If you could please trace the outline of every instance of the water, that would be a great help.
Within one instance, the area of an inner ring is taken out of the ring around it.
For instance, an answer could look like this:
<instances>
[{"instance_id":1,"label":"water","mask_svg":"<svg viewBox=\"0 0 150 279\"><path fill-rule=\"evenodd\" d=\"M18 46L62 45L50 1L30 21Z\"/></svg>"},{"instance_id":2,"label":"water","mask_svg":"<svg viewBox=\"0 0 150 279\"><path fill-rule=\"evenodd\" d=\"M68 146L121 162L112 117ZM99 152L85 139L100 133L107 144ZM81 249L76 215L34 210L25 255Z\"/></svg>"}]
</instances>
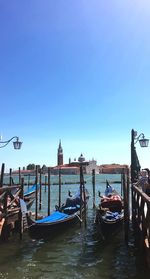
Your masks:
<instances>
[{"instance_id":1,"label":"water","mask_svg":"<svg viewBox=\"0 0 150 279\"><path fill-rule=\"evenodd\" d=\"M109 239L103 239L98 234L94 224L95 213L93 209L92 188L91 179L89 176L85 176L86 186L91 195L88 206L87 219L87 225L85 229L84 223L81 228L79 224L75 227L60 235L50 241L38 240L34 240L30 239L27 233L23 235L23 239L21 242L18 236L12 241L11 239L6 243L1 244L0 267L0 278L6 278L29 279L33 278L50 279L87 279L94 279L98 278L107 279L123 279L128 278L135 279L149 278L149 273L142 263L138 261L133 246L125 247L123 230L121 229L115 234L111 235ZM96 177L96 203L98 203L98 198L97 191L99 190L103 193L105 189L105 176L100 175ZM58 186L53 185L51 191L51 209L54 210L54 205L58 203ZM62 202L64 201L67 194L68 188L74 194L78 186L79 185L62 185ZM43 186L42 197L43 195L42 212L46 212L47 206L47 191L46 194ZM107 176L108 180L112 180L115 181L121 178L118 176ZM120 192L120 184L112 184ZM71 176L62 178L66 179L70 180ZM73 176L76 180L78 177Z\"/></svg>"}]
</instances>

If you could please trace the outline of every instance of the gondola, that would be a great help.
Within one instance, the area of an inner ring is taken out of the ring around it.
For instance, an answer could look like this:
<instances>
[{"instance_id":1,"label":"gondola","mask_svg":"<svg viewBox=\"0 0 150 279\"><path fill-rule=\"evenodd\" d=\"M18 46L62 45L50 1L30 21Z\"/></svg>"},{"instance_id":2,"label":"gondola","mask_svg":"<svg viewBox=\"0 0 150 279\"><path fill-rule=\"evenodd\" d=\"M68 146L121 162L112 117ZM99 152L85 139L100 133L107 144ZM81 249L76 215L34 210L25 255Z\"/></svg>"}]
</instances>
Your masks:
<instances>
[{"instance_id":1,"label":"gondola","mask_svg":"<svg viewBox=\"0 0 150 279\"><path fill-rule=\"evenodd\" d=\"M48 216L38 220L34 220L30 217L29 216L27 217L28 221L28 229L30 237L34 239L48 239L62 233L62 232L67 230L69 228L82 221L81 217L82 218L84 217L85 211L85 207L87 206L87 202L89 197L88 192L86 192L86 199L81 201L79 196L71 197L70 197L66 199L66 203L60 207L60 208L56 206L56 210L52 214ZM81 210L80 208L81 205Z\"/></svg>"},{"instance_id":2,"label":"gondola","mask_svg":"<svg viewBox=\"0 0 150 279\"><path fill-rule=\"evenodd\" d=\"M124 211L123 200L119 193L109 185L110 187L110 189L108 189L108 182L107 182L105 194L105 196L101 196L99 193L100 198L100 202L97 208L96 209L96 215L95 222L98 227L103 235L113 232L121 225L124 219Z\"/></svg>"}]
</instances>

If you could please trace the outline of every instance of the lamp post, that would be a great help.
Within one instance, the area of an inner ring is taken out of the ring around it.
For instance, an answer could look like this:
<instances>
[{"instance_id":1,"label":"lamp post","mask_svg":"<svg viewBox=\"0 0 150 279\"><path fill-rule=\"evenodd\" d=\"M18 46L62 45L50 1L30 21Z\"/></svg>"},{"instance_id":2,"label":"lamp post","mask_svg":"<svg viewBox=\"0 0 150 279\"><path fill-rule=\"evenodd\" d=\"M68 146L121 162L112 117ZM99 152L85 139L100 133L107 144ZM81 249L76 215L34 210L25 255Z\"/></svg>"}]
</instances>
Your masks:
<instances>
[{"instance_id":1,"label":"lamp post","mask_svg":"<svg viewBox=\"0 0 150 279\"><path fill-rule=\"evenodd\" d=\"M138 141L139 142L141 147L148 147L149 141L149 139L146 139L143 133L141 133L138 137L137 135L137 131L134 131L132 128L131 133L131 183L137 182L136 181L138 178L138 174L140 170L140 165L136 151L135 145Z\"/></svg>"},{"instance_id":2,"label":"lamp post","mask_svg":"<svg viewBox=\"0 0 150 279\"><path fill-rule=\"evenodd\" d=\"M138 157L136 151L135 144L139 141L141 147L147 147L149 142L149 140L145 138L144 134L142 133L138 136L137 137L137 132L132 129L131 132L131 190L132 208L132 219L133 227L135 223L134 221L136 218L136 209L135 196L135 192L133 187L133 183L134 183L138 180L140 168L141 168L139 162Z\"/></svg>"},{"instance_id":3,"label":"lamp post","mask_svg":"<svg viewBox=\"0 0 150 279\"><path fill-rule=\"evenodd\" d=\"M16 140L14 141L13 142L14 149L18 149L17 150L21 149L22 142L19 141L19 137L15 136L6 141L1 141L0 139L0 148L4 148L6 146L14 139Z\"/></svg>"}]
</instances>

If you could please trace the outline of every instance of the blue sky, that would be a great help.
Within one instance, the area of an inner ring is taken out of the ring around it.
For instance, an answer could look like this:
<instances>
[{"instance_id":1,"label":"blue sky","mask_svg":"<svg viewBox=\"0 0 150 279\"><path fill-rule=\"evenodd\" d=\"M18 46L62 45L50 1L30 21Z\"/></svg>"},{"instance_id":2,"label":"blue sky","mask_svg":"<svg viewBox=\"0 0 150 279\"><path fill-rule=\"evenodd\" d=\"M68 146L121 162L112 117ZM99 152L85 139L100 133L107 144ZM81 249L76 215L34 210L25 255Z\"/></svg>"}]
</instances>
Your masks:
<instances>
[{"instance_id":1,"label":"blue sky","mask_svg":"<svg viewBox=\"0 0 150 279\"><path fill-rule=\"evenodd\" d=\"M26 166L30 163L53 166L57 164L57 147L61 138L64 155L64 162L68 163L69 156L72 160L79 157L81 151L87 160L94 158L98 164L109 163L130 164L130 154L131 128L137 130L139 135L142 131L150 139L149 114L150 95L149 91L150 87L150 5L149 0L73 0L41 0L21 1L17 0L9 1L0 0L0 85L1 111L0 132L5 140L17 135L23 142L22 149L18 151L13 150L11 142L7 147L1 149L0 163L5 163L7 168L16 168ZM150 149L140 149L137 143L137 150L142 167L150 167Z\"/></svg>"}]
</instances>

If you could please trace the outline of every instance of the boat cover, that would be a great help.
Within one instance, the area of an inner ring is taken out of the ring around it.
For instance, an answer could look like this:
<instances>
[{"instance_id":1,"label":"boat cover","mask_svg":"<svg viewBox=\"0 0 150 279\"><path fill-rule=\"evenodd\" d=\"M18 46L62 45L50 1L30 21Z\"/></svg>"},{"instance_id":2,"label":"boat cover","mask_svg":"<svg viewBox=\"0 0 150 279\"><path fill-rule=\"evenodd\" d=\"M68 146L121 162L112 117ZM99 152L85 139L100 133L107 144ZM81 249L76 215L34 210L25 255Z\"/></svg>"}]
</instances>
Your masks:
<instances>
[{"instance_id":1,"label":"boat cover","mask_svg":"<svg viewBox=\"0 0 150 279\"><path fill-rule=\"evenodd\" d=\"M34 185L26 191L24 192L24 196L29 194L35 191L36 191L36 184ZM37 189L39 189L39 187L41 186L37 185Z\"/></svg>"},{"instance_id":2,"label":"boat cover","mask_svg":"<svg viewBox=\"0 0 150 279\"><path fill-rule=\"evenodd\" d=\"M37 220L36 223L50 223L66 219L68 216L69 218L69 215L58 211L55 212L48 216L43 218L44 219Z\"/></svg>"},{"instance_id":3,"label":"boat cover","mask_svg":"<svg viewBox=\"0 0 150 279\"><path fill-rule=\"evenodd\" d=\"M121 218L122 216L123 215L117 212L107 212L105 216L106 219L111 220L116 220Z\"/></svg>"},{"instance_id":4,"label":"boat cover","mask_svg":"<svg viewBox=\"0 0 150 279\"><path fill-rule=\"evenodd\" d=\"M113 195L109 197L105 197L101 199L101 206L107 208L108 206L108 209L111 205L111 207L114 206L122 206L122 204L121 197L118 195Z\"/></svg>"},{"instance_id":5,"label":"boat cover","mask_svg":"<svg viewBox=\"0 0 150 279\"><path fill-rule=\"evenodd\" d=\"M76 205L76 206L65 207L64 210L71 210L69 211L74 210L79 210L80 209L80 205Z\"/></svg>"},{"instance_id":6,"label":"boat cover","mask_svg":"<svg viewBox=\"0 0 150 279\"><path fill-rule=\"evenodd\" d=\"M76 212L80 209L80 205L78 205L74 206L66 207L62 208L64 213L71 215L72 214Z\"/></svg>"}]
</instances>

